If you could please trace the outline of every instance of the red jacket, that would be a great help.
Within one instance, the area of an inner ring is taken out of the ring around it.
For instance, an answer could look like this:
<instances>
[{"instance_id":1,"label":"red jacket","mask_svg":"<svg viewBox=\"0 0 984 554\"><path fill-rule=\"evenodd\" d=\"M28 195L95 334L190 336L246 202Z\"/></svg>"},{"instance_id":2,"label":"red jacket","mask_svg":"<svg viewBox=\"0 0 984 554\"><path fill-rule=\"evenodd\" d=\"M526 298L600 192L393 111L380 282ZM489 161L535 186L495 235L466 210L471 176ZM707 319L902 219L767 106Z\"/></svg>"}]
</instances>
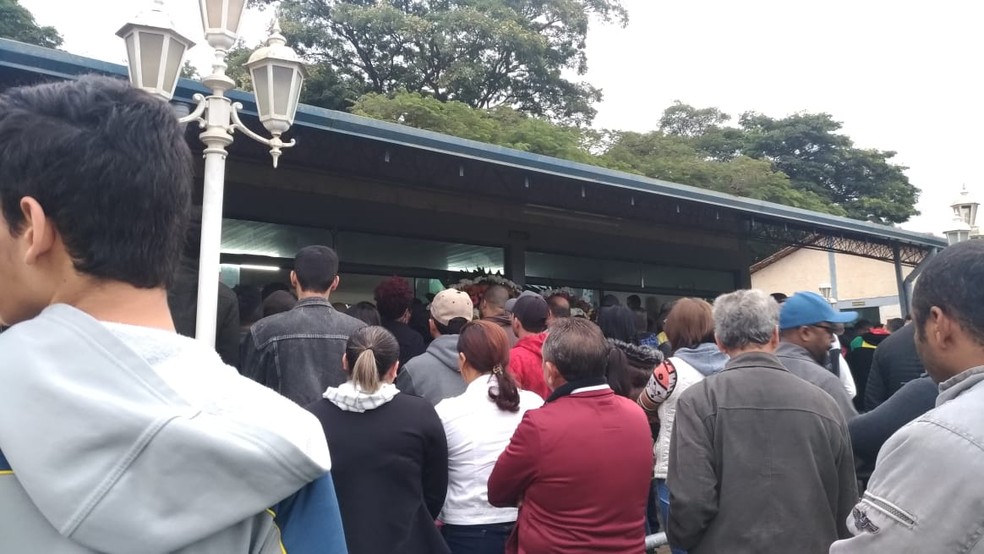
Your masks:
<instances>
[{"instance_id":1,"label":"red jacket","mask_svg":"<svg viewBox=\"0 0 984 554\"><path fill-rule=\"evenodd\" d=\"M644 519L653 466L651 434L646 416L637 403L615 395L607 386L600 390L590 390L562 397L525 414L505 451L500 455L488 481L488 500L494 506L515 506L522 502L517 523L506 549L509 554L589 553L640 553L644 551Z\"/></svg>"},{"instance_id":2,"label":"red jacket","mask_svg":"<svg viewBox=\"0 0 984 554\"><path fill-rule=\"evenodd\" d=\"M530 335L518 340L510 352L509 369L521 389L531 391L536 393L545 399L552 393L545 381L543 370L542 347L546 337L546 332L534 335Z\"/></svg>"}]
</instances>

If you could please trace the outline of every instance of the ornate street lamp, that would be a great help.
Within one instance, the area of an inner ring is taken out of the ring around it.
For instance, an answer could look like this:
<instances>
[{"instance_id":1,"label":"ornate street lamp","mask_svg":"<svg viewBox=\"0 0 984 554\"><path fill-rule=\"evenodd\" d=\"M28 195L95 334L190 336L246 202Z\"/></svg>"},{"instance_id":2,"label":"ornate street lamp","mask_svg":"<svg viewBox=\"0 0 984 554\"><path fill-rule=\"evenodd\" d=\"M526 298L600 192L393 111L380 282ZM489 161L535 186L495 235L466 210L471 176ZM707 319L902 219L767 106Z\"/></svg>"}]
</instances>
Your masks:
<instances>
[{"instance_id":1,"label":"ornate street lamp","mask_svg":"<svg viewBox=\"0 0 984 554\"><path fill-rule=\"evenodd\" d=\"M825 283L818 286L818 288L820 293L829 304L834 305L838 302L836 299L832 297L832 292L833 288L831 284Z\"/></svg>"},{"instance_id":2,"label":"ornate street lamp","mask_svg":"<svg viewBox=\"0 0 984 554\"><path fill-rule=\"evenodd\" d=\"M253 80L260 121L273 137L265 139L245 126L238 115L243 106L224 96L236 84L226 73L226 53L236 42L246 0L199 0L206 42L216 51L211 74L201 80L212 92L209 96L195 95L196 109L179 120L183 123L198 122L203 131L199 137L205 145L204 187L196 337L211 345L215 339L226 149L233 141L233 131L238 131L269 147L275 168L283 148L294 146L295 141L283 142L280 137L293 123L304 77L304 69L295 52L289 48L276 22L268 41L251 56L248 65ZM117 32L127 43L131 83L168 101L172 98L185 51L192 46L191 41L178 34L163 11L163 0L154 0L153 7Z\"/></svg>"}]
</instances>

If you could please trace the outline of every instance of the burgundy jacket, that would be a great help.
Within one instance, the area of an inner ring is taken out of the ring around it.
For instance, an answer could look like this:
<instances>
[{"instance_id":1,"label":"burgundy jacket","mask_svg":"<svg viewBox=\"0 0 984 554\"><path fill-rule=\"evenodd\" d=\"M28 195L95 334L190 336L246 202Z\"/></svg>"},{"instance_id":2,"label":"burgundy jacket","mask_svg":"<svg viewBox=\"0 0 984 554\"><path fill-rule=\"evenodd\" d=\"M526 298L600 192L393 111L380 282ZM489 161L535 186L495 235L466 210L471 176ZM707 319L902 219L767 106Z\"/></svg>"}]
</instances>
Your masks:
<instances>
[{"instance_id":1,"label":"burgundy jacket","mask_svg":"<svg viewBox=\"0 0 984 554\"><path fill-rule=\"evenodd\" d=\"M546 333L532 334L518 340L510 352L509 370L515 378L520 389L535 392L546 400L550 395L550 390L546 383L543 372L542 347L546 338Z\"/></svg>"},{"instance_id":2,"label":"burgundy jacket","mask_svg":"<svg viewBox=\"0 0 984 554\"><path fill-rule=\"evenodd\" d=\"M643 553L645 539L644 520L653 464L651 435L646 415L636 403L615 395L606 384L602 389L574 391L525 414L505 451L500 455L488 482L488 500L494 506L515 506L522 502L517 523L506 549L509 554L592 553Z\"/></svg>"}]
</instances>

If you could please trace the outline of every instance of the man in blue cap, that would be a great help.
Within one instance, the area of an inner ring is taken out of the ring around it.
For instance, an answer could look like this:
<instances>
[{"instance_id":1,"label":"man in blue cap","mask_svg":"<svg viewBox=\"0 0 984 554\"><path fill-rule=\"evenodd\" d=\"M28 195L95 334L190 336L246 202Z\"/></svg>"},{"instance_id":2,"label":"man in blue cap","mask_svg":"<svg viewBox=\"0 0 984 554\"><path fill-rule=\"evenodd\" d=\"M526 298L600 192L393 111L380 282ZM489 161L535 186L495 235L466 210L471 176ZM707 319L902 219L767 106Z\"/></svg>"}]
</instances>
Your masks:
<instances>
[{"instance_id":1,"label":"man in blue cap","mask_svg":"<svg viewBox=\"0 0 984 554\"><path fill-rule=\"evenodd\" d=\"M825 367L828 355L836 334L843 330L843 325L854 321L859 317L856 312L836 312L822 296L811 292L798 292L783 303L780 314L781 343L776 354L784 366L793 374L821 388L833 398L847 421L857 415L851 399L838 378Z\"/></svg>"}]
</instances>

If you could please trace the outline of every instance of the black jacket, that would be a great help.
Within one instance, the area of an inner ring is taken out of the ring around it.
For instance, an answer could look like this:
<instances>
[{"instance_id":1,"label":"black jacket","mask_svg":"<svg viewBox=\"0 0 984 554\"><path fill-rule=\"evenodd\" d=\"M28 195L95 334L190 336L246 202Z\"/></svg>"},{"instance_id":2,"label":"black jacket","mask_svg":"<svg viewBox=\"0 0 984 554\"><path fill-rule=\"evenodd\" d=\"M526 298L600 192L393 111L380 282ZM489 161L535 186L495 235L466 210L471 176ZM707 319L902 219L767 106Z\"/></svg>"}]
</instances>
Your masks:
<instances>
[{"instance_id":1,"label":"black jacket","mask_svg":"<svg viewBox=\"0 0 984 554\"><path fill-rule=\"evenodd\" d=\"M865 393L868 379L877 347L891 336L887 331L879 330L880 331L866 333L861 336L863 342L861 346L850 351L845 358L849 365L856 387L856 395L853 401L859 412L864 410Z\"/></svg>"},{"instance_id":2,"label":"black jacket","mask_svg":"<svg viewBox=\"0 0 984 554\"><path fill-rule=\"evenodd\" d=\"M934 408L939 391L938 385L926 375L907 383L895 394L875 409L854 418L849 423L852 445L858 467L859 475L866 476L872 473L879 450L887 439L906 424Z\"/></svg>"},{"instance_id":3,"label":"black jacket","mask_svg":"<svg viewBox=\"0 0 984 554\"><path fill-rule=\"evenodd\" d=\"M197 323L198 279L197 260L183 259L181 266L168 293L168 304L176 330L180 335L195 338ZM225 364L235 367L239 367L240 341L240 324L238 299L234 292L224 284L219 283L217 310L217 322L215 342L215 349Z\"/></svg>"},{"instance_id":4,"label":"black jacket","mask_svg":"<svg viewBox=\"0 0 984 554\"><path fill-rule=\"evenodd\" d=\"M872 410L892 396L896 392L906 383L918 378L925 373L925 369L917 353L915 346L915 326L910 323L883 341L875 351L865 391L865 410Z\"/></svg>"},{"instance_id":5,"label":"black jacket","mask_svg":"<svg viewBox=\"0 0 984 554\"><path fill-rule=\"evenodd\" d=\"M399 321L383 321L382 326L391 332L397 340L400 348L400 353L399 360L401 368L411 359L424 353L426 346L423 336L407 324Z\"/></svg>"},{"instance_id":6,"label":"black jacket","mask_svg":"<svg viewBox=\"0 0 984 554\"><path fill-rule=\"evenodd\" d=\"M322 423L332 455L332 472L350 554L440 554L450 552L434 523L444 504L448 482L448 453L445 432L436 411L425 399L406 394L398 394L391 401L377 408L362 413L345 411L323 399L307 407Z\"/></svg>"}]
</instances>

